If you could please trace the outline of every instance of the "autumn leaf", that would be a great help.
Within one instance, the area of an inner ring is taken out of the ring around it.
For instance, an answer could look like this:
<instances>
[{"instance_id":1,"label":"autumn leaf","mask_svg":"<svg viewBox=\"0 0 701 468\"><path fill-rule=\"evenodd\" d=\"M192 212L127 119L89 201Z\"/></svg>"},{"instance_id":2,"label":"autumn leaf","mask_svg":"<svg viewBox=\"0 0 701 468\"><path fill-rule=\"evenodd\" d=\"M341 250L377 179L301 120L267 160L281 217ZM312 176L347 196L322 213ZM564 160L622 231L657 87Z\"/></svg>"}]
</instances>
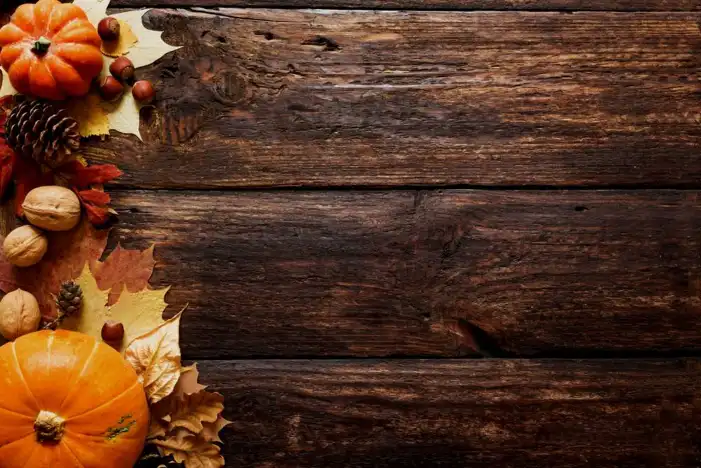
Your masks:
<instances>
[{"instance_id":1,"label":"autumn leaf","mask_svg":"<svg viewBox=\"0 0 701 468\"><path fill-rule=\"evenodd\" d=\"M176 462L184 464L186 468L219 468L223 467L225 463L220 451L220 447L199 437L193 435L186 430L182 430L175 435L165 440L156 440L152 443L161 448L165 454L173 456Z\"/></svg>"},{"instance_id":2,"label":"autumn leaf","mask_svg":"<svg viewBox=\"0 0 701 468\"><path fill-rule=\"evenodd\" d=\"M119 243L114 251L108 256L104 262L97 262L93 271L98 284L102 289L111 289L109 300L110 306L116 302L125 286L128 291L135 292L147 288L149 280L152 276L155 263L153 255L154 251L154 245L144 251L123 249Z\"/></svg>"},{"instance_id":3,"label":"autumn leaf","mask_svg":"<svg viewBox=\"0 0 701 468\"><path fill-rule=\"evenodd\" d=\"M203 429L203 422L210 423L214 423L224 408L224 399L221 394L209 392L203 390L194 394L185 395L177 399L174 410L170 415L170 419L169 430L172 431L177 428L184 428L195 434L200 433Z\"/></svg>"},{"instance_id":4,"label":"autumn leaf","mask_svg":"<svg viewBox=\"0 0 701 468\"><path fill-rule=\"evenodd\" d=\"M150 403L154 404L171 394L180 376L181 360L179 341L179 330L182 313L180 313L157 328L134 340L126 350L125 358L136 371L148 397Z\"/></svg>"},{"instance_id":5,"label":"autumn leaf","mask_svg":"<svg viewBox=\"0 0 701 468\"><path fill-rule=\"evenodd\" d=\"M109 134L109 119L106 112L102 111L101 103L103 99L95 92L91 92L85 96L78 98L74 98L67 101L65 107L67 114L75 119L79 124L79 134L84 137L105 135Z\"/></svg>"},{"instance_id":6,"label":"autumn leaf","mask_svg":"<svg viewBox=\"0 0 701 468\"><path fill-rule=\"evenodd\" d=\"M151 64L168 53L179 49L180 47L167 45L162 39L162 32L146 29L143 22L143 17L151 10L147 9L129 11L117 14L113 16L121 22L128 23L138 40L129 50L128 56L137 69Z\"/></svg>"},{"instance_id":7,"label":"autumn leaf","mask_svg":"<svg viewBox=\"0 0 701 468\"><path fill-rule=\"evenodd\" d=\"M224 443L220 437L220 433L224 428L233 423L227 420L220 414L215 422L211 423L203 423L203 429L199 436L204 440L209 442Z\"/></svg>"},{"instance_id":8,"label":"autumn leaf","mask_svg":"<svg viewBox=\"0 0 701 468\"><path fill-rule=\"evenodd\" d=\"M125 329L124 339L121 346L118 350L122 352L137 338L161 326L164 322L162 316L167 306L164 298L170 288L156 290L146 289L133 293L124 288L121 293L116 303L107 309L107 318L122 323Z\"/></svg>"},{"instance_id":9,"label":"autumn leaf","mask_svg":"<svg viewBox=\"0 0 701 468\"><path fill-rule=\"evenodd\" d=\"M206 386L199 384L199 372L197 368L197 364L196 363L192 365L181 369L181 375L175 388L173 394L173 396L177 398L196 393L206 389Z\"/></svg>"},{"instance_id":10,"label":"autumn leaf","mask_svg":"<svg viewBox=\"0 0 701 468\"><path fill-rule=\"evenodd\" d=\"M126 134L132 134L143 140L140 131L140 110L143 106L136 101L133 96L131 90L127 90L119 101L115 102L102 102L100 108L106 113L109 123L110 129Z\"/></svg>"}]
</instances>

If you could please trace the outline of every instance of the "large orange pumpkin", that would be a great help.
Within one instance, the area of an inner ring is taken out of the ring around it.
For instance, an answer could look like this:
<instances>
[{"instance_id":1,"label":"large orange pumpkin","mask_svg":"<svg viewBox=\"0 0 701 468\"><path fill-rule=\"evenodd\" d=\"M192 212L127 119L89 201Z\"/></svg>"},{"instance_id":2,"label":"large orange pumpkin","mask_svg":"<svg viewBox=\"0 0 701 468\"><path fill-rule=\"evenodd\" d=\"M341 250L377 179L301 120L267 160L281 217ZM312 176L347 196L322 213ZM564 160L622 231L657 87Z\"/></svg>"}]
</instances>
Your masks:
<instances>
[{"instance_id":1,"label":"large orange pumpkin","mask_svg":"<svg viewBox=\"0 0 701 468\"><path fill-rule=\"evenodd\" d=\"M149 414L145 393L134 371L117 351L87 335L61 330L56 332L42 331L26 335L0 348L0 468L132 468L143 449L148 430Z\"/></svg>"},{"instance_id":2,"label":"large orange pumpkin","mask_svg":"<svg viewBox=\"0 0 701 468\"><path fill-rule=\"evenodd\" d=\"M70 96L83 96L89 91L91 82L103 69L103 57L100 49L102 40L82 9L74 4L62 4L57 0L41 0L34 4L25 4L18 7L12 17L10 22L0 29L0 63L8 73L12 84L18 92L46 99L60 100Z\"/></svg>"}]
</instances>

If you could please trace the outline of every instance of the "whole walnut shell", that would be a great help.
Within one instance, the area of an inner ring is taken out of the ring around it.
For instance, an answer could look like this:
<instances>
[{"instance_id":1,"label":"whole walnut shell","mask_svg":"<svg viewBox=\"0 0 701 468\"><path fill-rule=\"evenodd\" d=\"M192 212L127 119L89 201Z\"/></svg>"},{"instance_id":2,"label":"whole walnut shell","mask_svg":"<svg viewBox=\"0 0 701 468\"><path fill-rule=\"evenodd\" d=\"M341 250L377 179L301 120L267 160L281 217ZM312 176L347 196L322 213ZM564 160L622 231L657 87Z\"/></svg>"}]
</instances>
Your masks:
<instances>
[{"instance_id":1,"label":"whole walnut shell","mask_svg":"<svg viewBox=\"0 0 701 468\"><path fill-rule=\"evenodd\" d=\"M18 289L7 294L0 302L0 334L8 340L14 340L19 337L37 330L41 320L41 316L38 301L31 293Z\"/></svg>"},{"instance_id":2,"label":"whole walnut shell","mask_svg":"<svg viewBox=\"0 0 701 468\"><path fill-rule=\"evenodd\" d=\"M43 186L30 191L27 195L22 205L27 220L32 224L43 229L51 231L67 231L72 229L77 225L80 220L81 214L81 208L80 201L75 193L69 189L59 186Z\"/></svg>"},{"instance_id":3,"label":"whole walnut shell","mask_svg":"<svg viewBox=\"0 0 701 468\"><path fill-rule=\"evenodd\" d=\"M13 230L5 239L3 245L3 251L8 261L12 264L19 267L26 267L34 265L40 261L48 249L48 241L45 235L38 229L30 225L26 225Z\"/></svg>"}]
</instances>

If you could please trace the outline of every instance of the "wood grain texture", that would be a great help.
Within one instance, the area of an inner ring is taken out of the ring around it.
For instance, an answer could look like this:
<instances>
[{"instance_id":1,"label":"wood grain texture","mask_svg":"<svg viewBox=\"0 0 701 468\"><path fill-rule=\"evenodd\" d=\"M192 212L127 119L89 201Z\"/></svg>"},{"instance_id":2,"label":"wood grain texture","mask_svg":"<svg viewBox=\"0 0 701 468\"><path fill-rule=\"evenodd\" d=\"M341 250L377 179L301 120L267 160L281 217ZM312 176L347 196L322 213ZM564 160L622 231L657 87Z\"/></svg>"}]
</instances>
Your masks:
<instances>
[{"instance_id":1,"label":"wood grain texture","mask_svg":"<svg viewBox=\"0 0 701 468\"><path fill-rule=\"evenodd\" d=\"M183 325L185 354L191 359L261 356L454 356L482 354L498 356L600 356L690 352L701 349L701 303L698 296L701 277L701 207L698 191L622 191L518 192L490 191L186 192L114 192L122 221L115 238L128 246L143 248L156 241L157 268L154 278L156 285L174 285L168 300L178 307L190 303Z\"/></svg>"},{"instance_id":2,"label":"wood grain texture","mask_svg":"<svg viewBox=\"0 0 701 468\"><path fill-rule=\"evenodd\" d=\"M385 186L435 184L570 186L697 186L701 177L701 164L696 152L701 141L701 105L697 78L701 57L701 36L696 15L647 13L532 13L348 12L226 9L215 13L162 10L149 15L148 26L165 29L168 42L185 46L140 75L155 82L160 94L156 110L144 115L145 143L116 133L107 143L91 145L86 152L92 160L118 162L127 172L121 183L130 187L191 188L299 186Z\"/></svg>"},{"instance_id":3,"label":"wood grain texture","mask_svg":"<svg viewBox=\"0 0 701 468\"><path fill-rule=\"evenodd\" d=\"M113 0L111 4L116 7L167 6L189 7L194 6L202 7L293 8L346 8L369 9L472 10L512 10L545 11L551 10L562 11L589 11L593 10L610 11L696 11L701 10L701 3L697 0Z\"/></svg>"},{"instance_id":4,"label":"wood grain texture","mask_svg":"<svg viewBox=\"0 0 701 468\"><path fill-rule=\"evenodd\" d=\"M331 467L434 467L491 466L520 468L541 467L694 467L701 461L701 449L697 438L701 412L698 385L701 372L697 361L386 361L288 361L208 362L201 364L202 379L226 395L226 414L235 424L225 431L227 466L247 466L264 468Z\"/></svg>"}]
</instances>

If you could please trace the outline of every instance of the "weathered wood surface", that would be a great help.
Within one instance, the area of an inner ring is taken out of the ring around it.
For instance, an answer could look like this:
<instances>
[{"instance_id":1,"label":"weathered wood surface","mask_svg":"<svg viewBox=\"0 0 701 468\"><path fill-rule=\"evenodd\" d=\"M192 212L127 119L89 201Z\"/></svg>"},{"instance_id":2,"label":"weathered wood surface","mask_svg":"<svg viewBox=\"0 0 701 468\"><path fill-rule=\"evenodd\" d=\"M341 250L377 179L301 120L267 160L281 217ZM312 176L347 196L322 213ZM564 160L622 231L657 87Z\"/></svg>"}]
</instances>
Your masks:
<instances>
[{"instance_id":1,"label":"weathered wood surface","mask_svg":"<svg viewBox=\"0 0 701 468\"><path fill-rule=\"evenodd\" d=\"M148 188L215 188L219 187L448 185L625 186L687 187L700 185L701 161L697 156L701 135L698 71L701 64L701 35L696 14L630 13L400 12L225 9L209 13L162 9L150 15L148 25L165 29L168 42L185 46L140 75L155 81L160 94L157 107L143 125L145 143L116 133L107 143L89 146L87 155L95 161L118 161L125 170L124 185Z\"/></svg>"},{"instance_id":2,"label":"weathered wood surface","mask_svg":"<svg viewBox=\"0 0 701 468\"><path fill-rule=\"evenodd\" d=\"M369 9L411 9L430 10L434 9L455 10L486 10L567 11L595 10L610 11L696 11L701 10L701 2L697 0L113 0L111 4L116 7L166 6L203 7L241 7L254 8L258 7L279 8L346 8Z\"/></svg>"},{"instance_id":3,"label":"weathered wood surface","mask_svg":"<svg viewBox=\"0 0 701 468\"><path fill-rule=\"evenodd\" d=\"M283 361L206 362L201 365L203 378L226 395L226 415L235 422L227 431L224 449L229 467L287 468L308 467L452 467L476 466L505 467L696 467L701 461L701 449L698 442L701 408L698 385L701 372L697 361L407 361Z\"/></svg>"},{"instance_id":4,"label":"weathered wood surface","mask_svg":"<svg viewBox=\"0 0 701 468\"><path fill-rule=\"evenodd\" d=\"M415 355L453 356L474 353L475 347L487 355L601 356L688 352L701 349L701 303L698 296L701 277L701 207L698 191L532 191L198 192L113 192L121 217L118 240L135 248L157 243L155 284L173 284L170 301L179 306L190 303L184 326L184 348L189 359L261 356L368 356Z\"/></svg>"}]
</instances>

